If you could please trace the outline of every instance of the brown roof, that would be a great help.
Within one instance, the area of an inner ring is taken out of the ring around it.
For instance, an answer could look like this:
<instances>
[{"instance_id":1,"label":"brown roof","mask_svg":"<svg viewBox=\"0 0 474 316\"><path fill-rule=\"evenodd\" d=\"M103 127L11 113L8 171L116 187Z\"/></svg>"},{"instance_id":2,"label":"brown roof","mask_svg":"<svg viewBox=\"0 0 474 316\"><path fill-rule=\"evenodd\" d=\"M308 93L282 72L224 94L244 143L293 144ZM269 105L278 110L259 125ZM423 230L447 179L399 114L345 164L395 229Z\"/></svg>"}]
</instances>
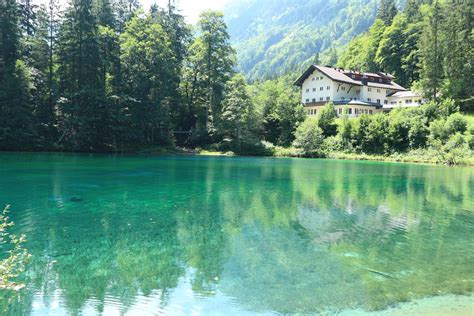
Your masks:
<instances>
[{"instance_id":1,"label":"brown roof","mask_svg":"<svg viewBox=\"0 0 474 316\"><path fill-rule=\"evenodd\" d=\"M303 82L316 70L320 71L322 73L331 79L335 81L355 85L362 86L363 84L361 80L354 80L345 73L353 73L342 69L329 67L316 65L312 65L293 83L298 86L302 86ZM368 86L372 87L390 89L396 90L405 91L406 89L391 80L389 83L378 83L369 81ZM381 78L385 78L392 79L393 77L392 75L381 73L361 73L361 75L368 77Z\"/></svg>"}]
</instances>

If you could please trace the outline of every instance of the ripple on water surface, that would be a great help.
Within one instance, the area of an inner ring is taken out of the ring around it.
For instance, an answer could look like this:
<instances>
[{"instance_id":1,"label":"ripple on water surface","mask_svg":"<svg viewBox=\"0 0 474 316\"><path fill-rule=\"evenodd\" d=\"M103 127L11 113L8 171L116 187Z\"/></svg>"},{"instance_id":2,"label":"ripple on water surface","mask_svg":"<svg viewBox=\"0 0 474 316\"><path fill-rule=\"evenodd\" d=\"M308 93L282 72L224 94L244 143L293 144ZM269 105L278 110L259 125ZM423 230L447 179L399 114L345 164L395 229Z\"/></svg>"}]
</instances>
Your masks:
<instances>
[{"instance_id":1,"label":"ripple on water surface","mask_svg":"<svg viewBox=\"0 0 474 316\"><path fill-rule=\"evenodd\" d=\"M27 245L33 256L27 272L26 289L18 298L2 292L0 310L12 314L157 315L221 314L354 313L385 310L394 304L439 295L472 293L474 286L474 185L474 168L450 168L431 166L320 160L285 159L118 156L22 154L18 160L11 155L0 155L0 203L12 205L15 232L27 233L29 241Z\"/></svg>"}]
</instances>

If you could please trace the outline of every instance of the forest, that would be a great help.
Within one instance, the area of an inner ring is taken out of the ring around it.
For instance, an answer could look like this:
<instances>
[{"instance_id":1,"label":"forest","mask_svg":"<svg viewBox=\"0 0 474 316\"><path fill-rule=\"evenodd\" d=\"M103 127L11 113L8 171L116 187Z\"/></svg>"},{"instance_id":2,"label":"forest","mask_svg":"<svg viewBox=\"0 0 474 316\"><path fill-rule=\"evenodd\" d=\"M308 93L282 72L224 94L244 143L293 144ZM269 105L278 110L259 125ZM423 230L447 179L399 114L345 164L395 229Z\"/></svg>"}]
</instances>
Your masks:
<instances>
[{"instance_id":1,"label":"forest","mask_svg":"<svg viewBox=\"0 0 474 316\"><path fill-rule=\"evenodd\" d=\"M65 8L60 8L56 0L50 0L46 6L37 6L30 1L20 4L13 0L1 0L0 5L0 150L100 152L134 152L161 146L194 148L203 147L242 154L268 155L328 156L333 152L391 155L416 150L431 149L445 157L451 146L463 148L463 154L470 155L473 144L474 125L471 118L457 112L472 112L474 79L472 68L474 53L472 22L473 5L468 1L447 2L409 0L401 11L394 0L381 0L375 21L371 28L340 49L330 61L333 65L366 71L384 71L394 74L400 84L421 91L430 102L420 109L395 111L387 115L378 115L350 120L336 118L330 103L322 118L307 119L293 80L301 73L288 70L275 79L249 81L248 74L238 74L237 59L223 13L205 10L195 26L190 26L171 0L165 8L154 5L146 13L135 0L71 0ZM315 50L313 59L305 63L319 62L319 52ZM420 120L404 120L417 114ZM443 158L443 162L453 163L452 159Z\"/></svg>"}]
</instances>

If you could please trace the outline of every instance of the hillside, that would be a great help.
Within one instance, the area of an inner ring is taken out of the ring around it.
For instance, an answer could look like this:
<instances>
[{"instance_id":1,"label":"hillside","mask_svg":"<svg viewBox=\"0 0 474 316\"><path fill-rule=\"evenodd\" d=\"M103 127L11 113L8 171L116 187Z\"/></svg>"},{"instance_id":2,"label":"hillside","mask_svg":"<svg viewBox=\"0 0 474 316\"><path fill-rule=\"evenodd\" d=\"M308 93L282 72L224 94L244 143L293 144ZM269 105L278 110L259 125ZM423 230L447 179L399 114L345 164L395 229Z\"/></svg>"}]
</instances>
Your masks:
<instances>
[{"instance_id":1,"label":"hillside","mask_svg":"<svg viewBox=\"0 0 474 316\"><path fill-rule=\"evenodd\" d=\"M254 80L279 76L294 70L302 68L313 60L317 52L324 52L321 57L323 63L331 63L335 62L334 50L330 51L331 48L339 48L348 43L351 39L367 30L374 22L377 11L377 0L231 0L226 6L224 10L234 46L238 51L239 63L239 70L245 73L249 79Z\"/></svg>"}]
</instances>

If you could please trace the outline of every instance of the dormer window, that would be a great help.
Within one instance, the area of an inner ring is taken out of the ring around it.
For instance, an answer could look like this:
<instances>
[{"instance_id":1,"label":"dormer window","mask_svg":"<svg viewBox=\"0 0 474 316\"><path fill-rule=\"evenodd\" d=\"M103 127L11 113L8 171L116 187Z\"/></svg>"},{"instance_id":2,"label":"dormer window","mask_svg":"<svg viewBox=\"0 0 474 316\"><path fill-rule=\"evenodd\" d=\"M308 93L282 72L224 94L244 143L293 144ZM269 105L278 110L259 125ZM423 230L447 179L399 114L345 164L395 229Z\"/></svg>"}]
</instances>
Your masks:
<instances>
[{"instance_id":1,"label":"dormer window","mask_svg":"<svg viewBox=\"0 0 474 316\"><path fill-rule=\"evenodd\" d=\"M379 81L381 83L384 81L380 78Z\"/></svg>"},{"instance_id":2,"label":"dormer window","mask_svg":"<svg viewBox=\"0 0 474 316\"><path fill-rule=\"evenodd\" d=\"M351 75L352 79L355 79L357 77L354 75L355 74Z\"/></svg>"}]
</instances>

